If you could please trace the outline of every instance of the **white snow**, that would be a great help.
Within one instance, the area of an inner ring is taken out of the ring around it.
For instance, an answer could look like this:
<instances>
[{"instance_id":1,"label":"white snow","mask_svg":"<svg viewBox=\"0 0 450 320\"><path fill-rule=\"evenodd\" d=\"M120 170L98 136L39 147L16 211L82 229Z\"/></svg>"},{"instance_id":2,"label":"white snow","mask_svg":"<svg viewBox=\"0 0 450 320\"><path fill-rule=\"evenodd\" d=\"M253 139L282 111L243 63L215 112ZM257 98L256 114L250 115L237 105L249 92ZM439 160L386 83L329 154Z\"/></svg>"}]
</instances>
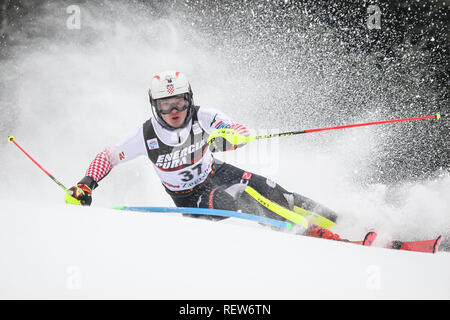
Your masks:
<instances>
[{"instance_id":1,"label":"white snow","mask_svg":"<svg viewBox=\"0 0 450 320\"><path fill-rule=\"evenodd\" d=\"M133 213L92 207L88 208L62 205L38 205L9 201L0 201L1 210L0 219L0 298L87 299L109 298L138 299L369 299L450 299L450 253L427 254L368 247L327 240L311 238L271 230L250 222L231 220L216 222L183 217L177 214Z\"/></svg>"},{"instance_id":2,"label":"white snow","mask_svg":"<svg viewBox=\"0 0 450 320\"><path fill-rule=\"evenodd\" d=\"M277 232L240 220L213 222L186 218L173 214L124 213L105 208L117 205L174 206L146 158L140 158L114 168L93 193L93 207L85 208L64 205L64 192L5 138L11 134L46 169L68 188L80 180L97 153L121 140L128 132L144 122L151 114L147 92L152 75L167 69L183 71L190 78L196 104L220 109L258 134L297 130L336 124L365 122L375 118L375 108L393 108L382 99L358 109L359 119L346 119L347 111L333 99L333 80L345 81L340 75L327 75L325 83L315 78L308 61L314 54L306 56L300 68L307 68L293 80L271 72L278 66L286 68L283 58L273 66L274 59L254 59L252 51L238 50L226 41L223 47L216 47L217 41L194 27L188 27L183 19L154 17L150 11L122 2L108 2L107 6L92 1L81 4L82 22L80 30L68 30L65 26L65 3L50 3L41 15L13 35L20 46L11 47L11 58L0 60L1 111L0 130L4 135L0 144L0 298L93 298L222 299L431 298L450 299L450 254L441 252L434 255L359 246ZM260 141L219 157L246 170L269 177L287 190L305 195L337 211L340 219L335 231L345 238L360 239L368 228L375 227L380 238L427 239L442 234L450 235L450 174L446 172L422 182L399 182L397 186L363 183L359 176L370 176L373 162L382 151L381 147L392 126L373 126ZM330 58L319 65L332 66L339 62L338 50L321 46L314 50L314 41L307 33L298 40L311 52L329 52ZM343 120L323 118L322 109L334 105L331 115L343 115ZM364 83L356 85L352 98L358 103ZM298 108L292 113L285 107L298 99ZM242 60L241 52L248 54L250 64ZM38 30L45 30L49 37L39 35Z\"/></svg>"}]
</instances>

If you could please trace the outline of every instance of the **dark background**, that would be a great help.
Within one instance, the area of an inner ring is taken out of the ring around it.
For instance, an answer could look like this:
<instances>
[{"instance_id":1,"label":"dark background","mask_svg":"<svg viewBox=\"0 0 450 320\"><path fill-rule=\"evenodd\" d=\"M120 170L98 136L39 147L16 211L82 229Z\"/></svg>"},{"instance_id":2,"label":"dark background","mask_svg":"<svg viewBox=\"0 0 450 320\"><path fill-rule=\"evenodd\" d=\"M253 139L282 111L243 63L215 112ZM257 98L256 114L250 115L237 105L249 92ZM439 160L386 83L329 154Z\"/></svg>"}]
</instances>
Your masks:
<instances>
[{"instance_id":1,"label":"dark background","mask_svg":"<svg viewBox=\"0 0 450 320\"><path fill-rule=\"evenodd\" d=\"M327 41L328 46L320 52L320 44L311 55L310 71L321 81L321 75L331 69L342 73L342 77L353 81L335 82L327 97L329 103L315 106L315 112L321 115L322 122L313 122L314 126L343 124L342 119L329 110L330 101L341 108L339 112L350 119L361 111L375 97L383 97L383 106L374 106L373 111L379 117L370 121L427 115L440 111L444 115L449 113L449 3L443 0L399 1L255 1L131 1L134 5L143 7L156 16L172 15L175 11L184 19L204 32L215 36L215 42L210 45L225 51L239 51L239 57L252 56L244 66L249 74L256 74L261 71L256 69L258 58L270 53L278 57L277 64L268 64L264 72L279 77L294 78L304 72L297 67L302 59L308 58L308 52L296 36L301 33L311 35L316 43ZM449 120L398 124L395 128L395 135L387 137L378 151L380 157L374 162L370 177L365 177L365 181L392 183L400 181L415 181L434 177L450 170ZM17 0L1 0L0 5L0 59L8 59L12 47L23 45L27 38L45 37L50 38L58 36L50 31L37 33L35 28L29 28L30 24L39 26L39 18L49 1ZM369 29L367 25L368 5L377 5L381 11L381 29ZM285 124L296 127L292 120L281 117L274 118L274 124L279 127ZM347 53L347 58L333 58L333 53L328 50L330 43L335 44L336 51ZM14 119L2 119L2 126L14 126ZM26 37L14 37L15 32L22 32ZM324 57L328 59L328 64L323 65ZM373 82L380 84L368 89ZM87 1L77 1L81 5Z\"/></svg>"}]
</instances>

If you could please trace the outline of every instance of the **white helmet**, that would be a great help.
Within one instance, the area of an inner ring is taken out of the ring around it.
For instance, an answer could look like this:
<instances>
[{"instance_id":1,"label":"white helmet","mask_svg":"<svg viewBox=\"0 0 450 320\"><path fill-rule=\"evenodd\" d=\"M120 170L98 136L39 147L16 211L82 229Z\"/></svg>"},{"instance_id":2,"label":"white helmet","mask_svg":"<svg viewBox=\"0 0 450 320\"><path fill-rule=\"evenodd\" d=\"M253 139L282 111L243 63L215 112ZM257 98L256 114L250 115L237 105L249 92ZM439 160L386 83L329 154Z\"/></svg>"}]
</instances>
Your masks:
<instances>
[{"instance_id":1,"label":"white helmet","mask_svg":"<svg viewBox=\"0 0 450 320\"><path fill-rule=\"evenodd\" d=\"M149 91L149 99L152 107L152 111L155 118L163 127L170 129L176 129L169 125L162 119L161 114L164 113L159 107L159 100L179 95L183 95L185 100L185 105L182 110L187 109L188 113L183 126L187 125L192 117L193 97L191 87L185 75L180 72L174 71L166 71L158 74L153 77Z\"/></svg>"}]
</instances>

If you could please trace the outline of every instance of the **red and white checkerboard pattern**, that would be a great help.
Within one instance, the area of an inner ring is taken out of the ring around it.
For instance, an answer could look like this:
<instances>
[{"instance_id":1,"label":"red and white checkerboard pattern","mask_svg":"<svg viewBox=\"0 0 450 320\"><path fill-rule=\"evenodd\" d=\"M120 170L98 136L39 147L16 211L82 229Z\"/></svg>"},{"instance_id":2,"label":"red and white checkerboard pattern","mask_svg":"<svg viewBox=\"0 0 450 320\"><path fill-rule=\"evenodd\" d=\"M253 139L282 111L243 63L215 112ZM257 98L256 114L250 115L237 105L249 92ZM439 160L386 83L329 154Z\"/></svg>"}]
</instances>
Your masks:
<instances>
[{"instance_id":1,"label":"red and white checkerboard pattern","mask_svg":"<svg viewBox=\"0 0 450 320\"><path fill-rule=\"evenodd\" d=\"M87 170L85 175L93 178L97 182L101 180L102 178L106 176L113 167L114 166L111 160L111 157L109 149L105 149L105 150L98 154L92 162Z\"/></svg>"},{"instance_id":2,"label":"red and white checkerboard pattern","mask_svg":"<svg viewBox=\"0 0 450 320\"><path fill-rule=\"evenodd\" d=\"M167 91L169 94L173 94L175 89L174 90L174 86L172 85L168 85L167 87Z\"/></svg>"}]
</instances>

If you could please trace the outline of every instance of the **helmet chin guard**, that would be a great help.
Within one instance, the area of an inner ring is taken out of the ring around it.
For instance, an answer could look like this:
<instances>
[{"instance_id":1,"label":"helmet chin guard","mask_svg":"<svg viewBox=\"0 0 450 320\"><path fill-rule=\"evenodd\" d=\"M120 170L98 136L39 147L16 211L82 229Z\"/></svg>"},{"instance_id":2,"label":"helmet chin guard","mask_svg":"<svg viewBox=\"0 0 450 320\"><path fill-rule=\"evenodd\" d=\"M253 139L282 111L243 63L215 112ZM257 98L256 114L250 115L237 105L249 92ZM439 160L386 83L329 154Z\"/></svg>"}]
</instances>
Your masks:
<instances>
[{"instance_id":1,"label":"helmet chin guard","mask_svg":"<svg viewBox=\"0 0 450 320\"><path fill-rule=\"evenodd\" d=\"M153 115L159 124L165 128L171 130L179 129L185 127L189 123L192 118L193 100L193 95L190 84L184 74L174 71L167 71L160 73L153 77L150 88L148 92ZM163 119L157 107L157 100L171 97L184 94L187 105L187 109L188 111L184 122L179 128L175 128L166 123Z\"/></svg>"}]
</instances>

